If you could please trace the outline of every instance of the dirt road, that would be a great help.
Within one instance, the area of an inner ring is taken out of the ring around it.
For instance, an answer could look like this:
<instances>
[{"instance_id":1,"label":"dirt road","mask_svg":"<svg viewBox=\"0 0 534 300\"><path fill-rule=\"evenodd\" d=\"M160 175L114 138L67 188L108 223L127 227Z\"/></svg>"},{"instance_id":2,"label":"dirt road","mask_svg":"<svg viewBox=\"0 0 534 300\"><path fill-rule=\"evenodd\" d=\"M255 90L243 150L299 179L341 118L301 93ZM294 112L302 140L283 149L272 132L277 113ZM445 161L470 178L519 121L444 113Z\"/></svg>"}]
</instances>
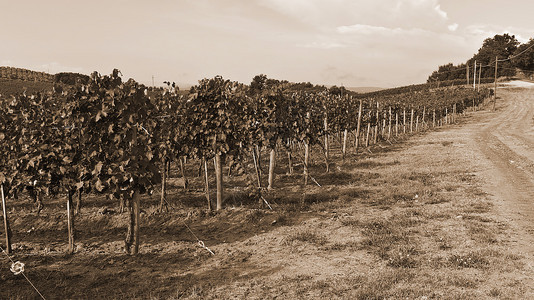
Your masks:
<instances>
[{"instance_id":1,"label":"dirt road","mask_svg":"<svg viewBox=\"0 0 534 300\"><path fill-rule=\"evenodd\" d=\"M491 179L494 193L510 203L512 210L525 216L534 226L534 206L532 201L534 197L534 84L529 88L518 89L508 88L499 92L504 100L498 105L496 115L489 119L487 123L474 132L474 138L485 157L490 160L494 168L484 174Z\"/></svg>"},{"instance_id":2,"label":"dirt road","mask_svg":"<svg viewBox=\"0 0 534 300\"><path fill-rule=\"evenodd\" d=\"M506 102L501 102L496 116L490 119L480 130L476 131L474 139L478 144L482 153L495 165L495 170L487 175L495 179L500 178L493 184L499 187L499 194L513 202L516 209L524 214L534 221L534 207L531 202L534 195L534 83L531 88L513 89L508 89L501 91Z\"/></svg>"},{"instance_id":3,"label":"dirt road","mask_svg":"<svg viewBox=\"0 0 534 300\"><path fill-rule=\"evenodd\" d=\"M499 99L496 112L490 114L481 127L476 125L465 128L472 131L472 139L478 146L482 154L480 163L483 167L480 174L485 180L484 188L492 197L500 213L507 217L514 229L513 234L510 238L510 245L528 258L527 270L523 279L532 282L534 271L532 264L534 260L534 84L523 82L513 82L498 90Z\"/></svg>"}]
</instances>

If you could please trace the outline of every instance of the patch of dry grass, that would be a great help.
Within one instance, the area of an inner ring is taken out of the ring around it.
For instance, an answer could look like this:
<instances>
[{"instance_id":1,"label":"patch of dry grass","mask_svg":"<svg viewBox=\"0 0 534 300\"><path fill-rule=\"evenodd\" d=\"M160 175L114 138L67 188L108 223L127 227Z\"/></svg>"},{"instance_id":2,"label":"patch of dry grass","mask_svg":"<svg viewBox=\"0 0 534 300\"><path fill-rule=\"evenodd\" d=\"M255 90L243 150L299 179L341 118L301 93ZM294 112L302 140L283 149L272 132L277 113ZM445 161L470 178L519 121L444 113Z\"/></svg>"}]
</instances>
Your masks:
<instances>
[{"instance_id":1,"label":"patch of dry grass","mask_svg":"<svg viewBox=\"0 0 534 300\"><path fill-rule=\"evenodd\" d=\"M328 239L325 235L316 231L307 229L299 229L292 232L285 236L282 241L282 245L291 246L294 242L299 242L311 244L317 246L321 246L327 243Z\"/></svg>"}]
</instances>

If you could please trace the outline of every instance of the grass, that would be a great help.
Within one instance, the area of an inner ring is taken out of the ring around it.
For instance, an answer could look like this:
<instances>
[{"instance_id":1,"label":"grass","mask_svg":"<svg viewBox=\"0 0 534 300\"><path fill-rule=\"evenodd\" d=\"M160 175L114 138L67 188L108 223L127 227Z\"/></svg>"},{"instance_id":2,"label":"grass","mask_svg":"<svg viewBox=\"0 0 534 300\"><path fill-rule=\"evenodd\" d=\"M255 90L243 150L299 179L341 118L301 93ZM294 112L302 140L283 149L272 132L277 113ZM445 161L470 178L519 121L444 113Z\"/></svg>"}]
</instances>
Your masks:
<instances>
[{"instance_id":1,"label":"grass","mask_svg":"<svg viewBox=\"0 0 534 300\"><path fill-rule=\"evenodd\" d=\"M449 279L448 277L447 283L452 286L460 288L473 289L477 288L480 284L480 282L474 278L461 274L453 274Z\"/></svg>"},{"instance_id":2,"label":"grass","mask_svg":"<svg viewBox=\"0 0 534 300\"><path fill-rule=\"evenodd\" d=\"M291 246L296 242L300 242L310 244L317 246L321 246L326 244L328 240L326 236L322 234L312 230L306 229L299 229L289 233L282 241L282 245Z\"/></svg>"},{"instance_id":3,"label":"grass","mask_svg":"<svg viewBox=\"0 0 534 300\"><path fill-rule=\"evenodd\" d=\"M27 81L16 79L12 79L0 78L0 95L6 96L22 94L25 90L28 95L30 95L39 92L47 91L51 91L54 83L48 82L41 82Z\"/></svg>"},{"instance_id":4,"label":"grass","mask_svg":"<svg viewBox=\"0 0 534 300\"><path fill-rule=\"evenodd\" d=\"M478 251L476 252L471 252L464 254L454 254L448 257L447 261L450 266L461 268L486 268L490 263L488 259L488 254L495 256L499 253L488 253L486 252Z\"/></svg>"}]
</instances>

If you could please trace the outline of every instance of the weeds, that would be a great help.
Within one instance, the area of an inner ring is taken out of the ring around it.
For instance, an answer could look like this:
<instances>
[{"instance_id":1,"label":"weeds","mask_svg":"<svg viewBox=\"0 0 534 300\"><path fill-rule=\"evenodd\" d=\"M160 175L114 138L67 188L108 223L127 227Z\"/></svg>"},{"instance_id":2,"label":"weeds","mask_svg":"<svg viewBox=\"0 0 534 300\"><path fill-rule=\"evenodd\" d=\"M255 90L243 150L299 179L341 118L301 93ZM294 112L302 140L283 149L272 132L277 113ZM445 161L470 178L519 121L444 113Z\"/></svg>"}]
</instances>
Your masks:
<instances>
[{"instance_id":1,"label":"weeds","mask_svg":"<svg viewBox=\"0 0 534 300\"><path fill-rule=\"evenodd\" d=\"M498 242L498 241L495 237L495 235L491 230L487 228L489 226L486 224L482 224L478 222L474 222L470 221L472 222L468 222L467 226L469 234L471 238L478 242L485 244L494 244Z\"/></svg>"},{"instance_id":2,"label":"weeds","mask_svg":"<svg viewBox=\"0 0 534 300\"><path fill-rule=\"evenodd\" d=\"M463 213L467 214L476 213L488 213L493 205L489 202L481 200L477 200L471 202L464 206Z\"/></svg>"},{"instance_id":3,"label":"weeds","mask_svg":"<svg viewBox=\"0 0 534 300\"><path fill-rule=\"evenodd\" d=\"M489 261L487 258L487 254L479 252L471 252L466 254L460 255L462 254L454 254L449 256L448 260L449 265L460 268L484 268L489 265Z\"/></svg>"},{"instance_id":4,"label":"weeds","mask_svg":"<svg viewBox=\"0 0 534 300\"><path fill-rule=\"evenodd\" d=\"M372 220L364 225L363 233L366 238L362 242L361 244L364 249L372 250L378 254L378 256L384 259L389 259L388 253L394 245L407 242L408 238L406 232L399 230L397 226L386 220Z\"/></svg>"},{"instance_id":5,"label":"weeds","mask_svg":"<svg viewBox=\"0 0 534 300\"><path fill-rule=\"evenodd\" d=\"M454 275L447 280L448 284L456 287L463 288L468 288L473 289L478 287L478 282L474 279L466 276Z\"/></svg>"},{"instance_id":6,"label":"weeds","mask_svg":"<svg viewBox=\"0 0 534 300\"><path fill-rule=\"evenodd\" d=\"M306 229L302 229L291 233L286 236L282 241L282 245L287 246L291 246L295 242L301 242L319 246L326 244L328 240L327 237L314 231Z\"/></svg>"},{"instance_id":7,"label":"weeds","mask_svg":"<svg viewBox=\"0 0 534 300\"><path fill-rule=\"evenodd\" d=\"M413 278L413 274L404 270L397 270L387 270L379 274L372 278L370 278L359 287L351 297L351 298L356 299L383 299L392 298L392 291L396 286Z\"/></svg>"},{"instance_id":8,"label":"weeds","mask_svg":"<svg viewBox=\"0 0 534 300\"><path fill-rule=\"evenodd\" d=\"M443 237L439 237L439 239L437 241L439 246L437 247L441 250L449 250L453 248L453 247L450 241L447 239Z\"/></svg>"},{"instance_id":9,"label":"weeds","mask_svg":"<svg viewBox=\"0 0 534 300\"><path fill-rule=\"evenodd\" d=\"M262 219L265 214L266 213L262 210L255 209L247 212L244 219L245 222L250 223L256 224Z\"/></svg>"},{"instance_id":10,"label":"weeds","mask_svg":"<svg viewBox=\"0 0 534 300\"><path fill-rule=\"evenodd\" d=\"M414 246L403 245L392 251L388 254L387 265L392 267L399 268L416 268L419 264L415 257L418 253Z\"/></svg>"}]
</instances>

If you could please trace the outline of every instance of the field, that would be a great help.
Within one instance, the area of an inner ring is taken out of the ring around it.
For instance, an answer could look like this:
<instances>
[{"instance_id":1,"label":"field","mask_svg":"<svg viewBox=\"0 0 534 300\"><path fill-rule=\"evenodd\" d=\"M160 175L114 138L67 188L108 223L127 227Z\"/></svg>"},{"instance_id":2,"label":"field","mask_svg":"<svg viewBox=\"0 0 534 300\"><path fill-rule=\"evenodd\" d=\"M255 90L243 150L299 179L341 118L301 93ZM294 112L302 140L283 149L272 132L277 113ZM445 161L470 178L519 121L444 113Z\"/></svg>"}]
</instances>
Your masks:
<instances>
[{"instance_id":1,"label":"field","mask_svg":"<svg viewBox=\"0 0 534 300\"><path fill-rule=\"evenodd\" d=\"M52 89L53 83L49 82L38 82L28 81L16 79L12 79L0 78L0 95L8 96L11 95L17 95L25 91L27 94L31 94L43 91L51 91Z\"/></svg>"},{"instance_id":2,"label":"field","mask_svg":"<svg viewBox=\"0 0 534 300\"><path fill-rule=\"evenodd\" d=\"M245 177L237 174L227 177L226 184L235 188L228 189L223 210L206 212L202 177L197 177L198 161L190 161L185 165L190 187L184 191L177 166L173 163L168 193L170 212L158 212L159 194L141 198L141 244L138 256L125 255L123 242L128 220L126 213L120 213L117 201L93 194L84 197L82 210L76 217L76 252L67 256L65 199L44 199L45 208L38 216L28 199L9 203L14 246L14 259L26 263L25 273L46 299L272 299L276 298L351 299L487 299L528 299L534 296L531 274L533 251L531 240L532 207L527 201L532 194L532 88L500 88L497 111L468 112L455 123L432 131L406 136L391 143L381 143L341 161L340 144L333 143L330 172L326 174L320 151L314 148L310 173L320 186L312 182L303 187L302 164L296 164L295 175L287 175L285 158L280 153L275 190L263 194L272 209L249 200L243 189ZM9 271L10 261L4 255L0 260L0 299L40 299L24 277L14 275ZM262 163L267 167L267 152ZM198 240L202 241L207 248L199 246Z\"/></svg>"}]
</instances>

